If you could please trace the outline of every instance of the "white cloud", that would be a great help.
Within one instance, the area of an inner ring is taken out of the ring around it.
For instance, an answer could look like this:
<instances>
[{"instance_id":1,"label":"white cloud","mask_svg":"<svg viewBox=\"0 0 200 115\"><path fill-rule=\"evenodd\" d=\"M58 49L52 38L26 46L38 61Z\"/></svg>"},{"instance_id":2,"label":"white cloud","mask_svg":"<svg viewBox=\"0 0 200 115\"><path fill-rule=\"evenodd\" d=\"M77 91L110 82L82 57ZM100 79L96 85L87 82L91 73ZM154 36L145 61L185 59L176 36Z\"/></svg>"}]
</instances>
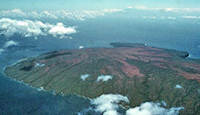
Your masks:
<instances>
[{"instance_id":1,"label":"white cloud","mask_svg":"<svg viewBox=\"0 0 200 115\"><path fill-rule=\"evenodd\" d=\"M177 12L177 8L171 8L173 7L169 8L157 7L153 8L149 8L148 10L155 10L167 12Z\"/></svg>"},{"instance_id":2,"label":"white cloud","mask_svg":"<svg viewBox=\"0 0 200 115\"><path fill-rule=\"evenodd\" d=\"M12 10L0 11L0 17L20 17L18 16L22 17L26 17L27 16L26 13L25 13L19 9L14 9Z\"/></svg>"},{"instance_id":3,"label":"white cloud","mask_svg":"<svg viewBox=\"0 0 200 115\"><path fill-rule=\"evenodd\" d=\"M165 8L165 11L174 11L174 8Z\"/></svg>"},{"instance_id":4,"label":"white cloud","mask_svg":"<svg viewBox=\"0 0 200 115\"><path fill-rule=\"evenodd\" d=\"M3 51L4 53L4 49L0 49L0 55L1 55Z\"/></svg>"},{"instance_id":5,"label":"white cloud","mask_svg":"<svg viewBox=\"0 0 200 115\"><path fill-rule=\"evenodd\" d=\"M185 108L181 107L166 109L164 108L159 106L156 104L152 102L144 102L146 103L142 103L139 107L132 108L126 111L126 115L178 115L180 110L184 109Z\"/></svg>"},{"instance_id":6,"label":"white cloud","mask_svg":"<svg viewBox=\"0 0 200 115\"><path fill-rule=\"evenodd\" d=\"M129 9L133 9L135 7L131 6L129 6L125 8Z\"/></svg>"},{"instance_id":7,"label":"white cloud","mask_svg":"<svg viewBox=\"0 0 200 115\"><path fill-rule=\"evenodd\" d=\"M175 88L180 89L182 88L182 86L178 84L175 86Z\"/></svg>"},{"instance_id":8,"label":"white cloud","mask_svg":"<svg viewBox=\"0 0 200 115\"><path fill-rule=\"evenodd\" d=\"M142 5L137 5L135 6L128 6L127 9L133 9L148 10L155 10L159 11L172 12L185 12L183 13L190 12L200 12L200 8L181 8L167 7L149 7Z\"/></svg>"},{"instance_id":9,"label":"white cloud","mask_svg":"<svg viewBox=\"0 0 200 115\"><path fill-rule=\"evenodd\" d=\"M104 94L96 98L91 100L91 104L97 105L96 106L94 110L94 111L102 113L104 115L118 115L120 114L116 111L119 109L119 104L120 102L124 102L129 103L129 99L125 96L118 94ZM167 105L165 101L161 101L161 103L146 102L141 104L141 105L134 108L131 108L126 111L126 115L178 115L180 110L184 109L184 107L174 107L167 109L163 107L162 107L159 105L165 106Z\"/></svg>"},{"instance_id":10,"label":"white cloud","mask_svg":"<svg viewBox=\"0 0 200 115\"><path fill-rule=\"evenodd\" d=\"M96 106L95 111L98 112L104 113L102 114L105 115L115 115L119 114L117 112L117 110L119 107L118 103L122 101L128 103L129 103L129 102L128 98L122 95L116 94L105 94L101 95L101 96L91 100L91 104L97 105Z\"/></svg>"},{"instance_id":11,"label":"white cloud","mask_svg":"<svg viewBox=\"0 0 200 115\"><path fill-rule=\"evenodd\" d=\"M36 18L39 19L40 17L40 15L35 11L30 12L26 13L26 17ZM20 17L20 16L19 15L19 17Z\"/></svg>"},{"instance_id":12,"label":"white cloud","mask_svg":"<svg viewBox=\"0 0 200 115\"><path fill-rule=\"evenodd\" d=\"M60 22L55 25L47 23L44 23L40 21L22 20L16 20L7 18L4 18L0 19L0 34L7 36L5 37L10 37L15 34L19 34L23 36L24 37L30 37L45 36L49 34L52 34L54 37L59 36L62 38L67 37L64 35L67 35L72 34L77 32L75 28L76 27L66 27L61 23Z\"/></svg>"},{"instance_id":13,"label":"white cloud","mask_svg":"<svg viewBox=\"0 0 200 115\"><path fill-rule=\"evenodd\" d=\"M148 7L144 5L137 5L135 6L131 7L133 6L126 7L129 9L133 9L146 10L152 10L165 11L175 11L175 8L170 7L172 8L157 7Z\"/></svg>"},{"instance_id":14,"label":"white cloud","mask_svg":"<svg viewBox=\"0 0 200 115\"><path fill-rule=\"evenodd\" d=\"M91 75L87 74L84 74L86 75L81 75L81 78L84 82L86 79L87 78Z\"/></svg>"},{"instance_id":15,"label":"white cloud","mask_svg":"<svg viewBox=\"0 0 200 115\"><path fill-rule=\"evenodd\" d=\"M143 19L146 19L148 17L144 16L143 15Z\"/></svg>"},{"instance_id":16,"label":"white cloud","mask_svg":"<svg viewBox=\"0 0 200 115\"><path fill-rule=\"evenodd\" d=\"M146 19L157 19L157 16L144 16L141 18Z\"/></svg>"},{"instance_id":17,"label":"white cloud","mask_svg":"<svg viewBox=\"0 0 200 115\"><path fill-rule=\"evenodd\" d=\"M127 6L126 8L129 9L133 9L135 7L131 6Z\"/></svg>"},{"instance_id":18,"label":"white cloud","mask_svg":"<svg viewBox=\"0 0 200 115\"><path fill-rule=\"evenodd\" d=\"M120 12L126 12L127 10L134 9L132 10L136 9L143 10L167 12L180 12L184 13L185 17L184 15L182 18L193 19L200 19L200 17L196 16L188 16L187 15L190 15L191 12L196 12L196 13L200 12L200 8L184 8L166 7L149 7L142 5L138 5L136 6L129 6L123 9L112 9L94 10L89 10L71 11L65 10L49 11L35 12L37 11L25 12L21 11L23 10L18 9L10 10L0 11L0 17L5 18L13 18L30 19L40 19L44 18L57 19L65 19L80 20L82 21L88 18L95 18L99 16L103 16L111 13ZM168 17L168 19L175 19L175 17Z\"/></svg>"},{"instance_id":19,"label":"white cloud","mask_svg":"<svg viewBox=\"0 0 200 115\"><path fill-rule=\"evenodd\" d=\"M21 11L23 10L18 9L10 10L0 11L0 17L5 18L16 18L16 17L24 19L39 19L43 18L58 19L63 18L75 20L84 20L87 18L94 18L98 16L103 16L107 14L118 12L126 12L127 9L134 9L147 10L154 11L171 12L180 12L185 13L198 12L196 13L200 12L200 8L184 8L166 7L149 7L142 5L138 5L134 6L129 6L123 9L112 9L94 10L89 10L71 11L65 10L49 11L35 12L37 11L25 12ZM199 17L194 17L197 18Z\"/></svg>"},{"instance_id":20,"label":"white cloud","mask_svg":"<svg viewBox=\"0 0 200 115\"><path fill-rule=\"evenodd\" d=\"M103 113L105 114L102 115L119 115L117 111L115 110L109 110Z\"/></svg>"},{"instance_id":21,"label":"white cloud","mask_svg":"<svg viewBox=\"0 0 200 115\"><path fill-rule=\"evenodd\" d=\"M107 75L100 75L102 76L98 76L97 81L98 82L102 80L103 81L107 81L113 78L113 76Z\"/></svg>"},{"instance_id":22,"label":"white cloud","mask_svg":"<svg viewBox=\"0 0 200 115\"><path fill-rule=\"evenodd\" d=\"M41 28L39 26L35 25L35 22L28 20L20 21L22 20L14 20L6 18L2 18L4 19L0 19L0 30L1 30L0 34L2 34L8 37L9 37L17 33L18 34L20 34L25 37L36 36L45 34L41 31Z\"/></svg>"},{"instance_id":23,"label":"white cloud","mask_svg":"<svg viewBox=\"0 0 200 115\"><path fill-rule=\"evenodd\" d=\"M168 19L176 20L175 19L177 18L175 17L170 17L169 15Z\"/></svg>"},{"instance_id":24,"label":"white cloud","mask_svg":"<svg viewBox=\"0 0 200 115\"><path fill-rule=\"evenodd\" d=\"M83 46L79 46L79 49L83 49L85 47Z\"/></svg>"},{"instance_id":25,"label":"white cloud","mask_svg":"<svg viewBox=\"0 0 200 115\"><path fill-rule=\"evenodd\" d=\"M40 13L40 17L50 18L57 19L59 17L57 17L53 14L47 11L44 11Z\"/></svg>"},{"instance_id":26,"label":"white cloud","mask_svg":"<svg viewBox=\"0 0 200 115\"><path fill-rule=\"evenodd\" d=\"M169 17L159 16L161 17L157 16L144 16L141 18L146 19L168 19L173 20L177 19L177 17L167 16Z\"/></svg>"},{"instance_id":27,"label":"white cloud","mask_svg":"<svg viewBox=\"0 0 200 115\"><path fill-rule=\"evenodd\" d=\"M200 19L200 17L196 16L182 16L182 18L191 19Z\"/></svg>"},{"instance_id":28,"label":"white cloud","mask_svg":"<svg viewBox=\"0 0 200 115\"><path fill-rule=\"evenodd\" d=\"M9 41L4 44L5 49L6 48L7 48L11 46L18 45L19 43L12 40Z\"/></svg>"},{"instance_id":29,"label":"white cloud","mask_svg":"<svg viewBox=\"0 0 200 115\"><path fill-rule=\"evenodd\" d=\"M46 65L44 64L36 63L34 67L44 67Z\"/></svg>"},{"instance_id":30,"label":"white cloud","mask_svg":"<svg viewBox=\"0 0 200 115\"><path fill-rule=\"evenodd\" d=\"M19 9L13 9L15 10L0 11L0 17L5 18L11 18L15 17L24 18L36 18L34 19L46 18L55 19L64 18L76 20L85 20L85 18L94 18L98 16L103 16L108 13L121 12L125 11L122 9L112 9L96 10L89 10L73 11L64 10L50 11L46 11L38 12L34 11L30 12L24 12Z\"/></svg>"},{"instance_id":31,"label":"white cloud","mask_svg":"<svg viewBox=\"0 0 200 115\"><path fill-rule=\"evenodd\" d=\"M132 8L137 9L144 10L149 9L149 8L143 5L138 5Z\"/></svg>"},{"instance_id":32,"label":"white cloud","mask_svg":"<svg viewBox=\"0 0 200 115\"><path fill-rule=\"evenodd\" d=\"M101 12L105 13L109 13L120 12L125 12L125 10L121 9L105 9Z\"/></svg>"},{"instance_id":33,"label":"white cloud","mask_svg":"<svg viewBox=\"0 0 200 115\"><path fill-rule=\"evenodd\" d=\"M78 32L75 30L75 27L67 27L66 29L62 23L57 23L56 25L51 28L48 32L50 34L51 34L56 37L58 35L71 34Z\"/></svg>"},{"instance_id":34,"label":"white cloud","mask_svg":"<svg viewBox=\"0 0 200 115\"><path fill-rule=\"evenodd\" d=\"M200 8L178 8L180 9L176 8L180 11L185 12L200 12Z\"/></svg>"}]
</instances>

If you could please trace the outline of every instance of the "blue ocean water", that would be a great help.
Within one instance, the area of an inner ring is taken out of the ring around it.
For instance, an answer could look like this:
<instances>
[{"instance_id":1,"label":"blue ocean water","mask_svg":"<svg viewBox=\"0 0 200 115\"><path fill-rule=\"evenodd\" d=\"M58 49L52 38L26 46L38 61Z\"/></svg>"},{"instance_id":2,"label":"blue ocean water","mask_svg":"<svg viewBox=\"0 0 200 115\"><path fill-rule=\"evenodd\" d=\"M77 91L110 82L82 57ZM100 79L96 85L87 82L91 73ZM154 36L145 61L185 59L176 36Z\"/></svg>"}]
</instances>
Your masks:
<instances>
[{"instance_id":1,"label":"blue ocean water","mask_svg":"<svg viewBox=\"0 0 200 115\"><path fill-rule=\"evenodd\" d=\"M195 58L200 59L200 25L197 23L200 21L187 21L181 19L177 20L164 20L166 21L149 19L148 20L142 19L126 19L126 21L122 18L112 18L102 17L104 18L88 19L85 21L73 21L59 20L67 24L76 25L79 32L76 34L72 35L73 39L58 39L51 36L39 36L36 41L33 37L28 38L24 38L19 35L11 36L13 37L7 38L1 34L0 39L0 47L1 49L6 41L13 40L19 42L19 46L7 48L0 56L0 70L2 71L5 66L12 64L23 58L40 55L39 54L59 49L76 49L80 46L89 47L111 47L108 45L112 42L123 42L140 43L144 43L148 45L162 48L173 49L182 51L186 51L190 53L191 58ZM60 95L54 95L50 92L38 91L37 89L18 82L10 78L0 74L0 113L3 115L24 115L29 114L36 115L36 114L40 115L65 114L70 115L77 114L82 111L84 114L84 108L88 109L91 105L89 100L73 95L63 97ZM98 113L92 113L95 114L100 114Z\"/></svg>"},{"instance_id":2,"label":"blue ocean water","mask_svg":"<svg viewBox=\"0 0 200 115\"><path fill-rule=\"evenodd\" d=\"M85 107L89 106L90 103L88 99L84 99L80 97L73 95L71 95L64 97L60 95L55 95L51 92L38 91L37 89L16 81L14 79L4 76L2 72L0 75L0 114L3 115L46 115L67 114L72 115L70 114L75 114L79 111L82 111ZM0 65L0 70L3 71L3 68L8 65L12 64L21 59L26 57L35 56L47 50L35 50L34 51L32 47L24 47L23 42L20 42L21 47L15 47L15 49L11 49L11 48L7 51L3 52L0 57L1 62ZM33 44L32 45L28 44L25 45L28 46L32 46Z\"/></svg>"},{"instance_id":3,"label":"blue ocean water","mask_svg":"<svg viewBox=\"0 0 200 115\"><path fill-rule=\"evenodd\" d=\"M189 21L181 19L171 20L139 19L114 19L116 18L110 19L111 18L107 19L101 19L91 20L86 23L84 23L79 26L80 32L77 36L76 38L82 42L78 42L80 43L84 43L87 45L91 45L92 47L107 46L108 46L110 42L122 42L141 43L145 43L150 46L153 46L163 48L172 49L189 52L191 56L191 58L200 58L200 32L199 34L200 28L200 23L199 25L200 20L191 20Z\"/></svg>"}]
</instances>

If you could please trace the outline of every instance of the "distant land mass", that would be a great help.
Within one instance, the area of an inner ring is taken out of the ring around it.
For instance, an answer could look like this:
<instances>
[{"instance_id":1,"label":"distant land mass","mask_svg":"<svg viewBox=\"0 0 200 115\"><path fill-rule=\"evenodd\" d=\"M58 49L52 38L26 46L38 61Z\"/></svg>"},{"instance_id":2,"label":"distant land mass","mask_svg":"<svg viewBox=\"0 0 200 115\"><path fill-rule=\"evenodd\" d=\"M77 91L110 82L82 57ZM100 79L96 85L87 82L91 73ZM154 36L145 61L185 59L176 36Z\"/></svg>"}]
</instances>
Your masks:
<instances>
[{"instance_id":1,"label":"distant land mass","mask_svg":"<svg viewBox=\"0 0 200 115\"><path fill-rule=\"evenodd\" d=\"M185 107L180 112L181 115L200 115L200 60L186 58L190 55L186 52L157 48L135 43L110 43L114 48L92 48L64 50L60 50L47 53L35 57L31 57L6 67L4 72L6 75L35 87L46 90L53 91L57 94L62 94L66 95L70 94L74 94L91 98L95 98L103 94L119 94L129 97L130 102L126 107L130 106L133 107L137 106L144 102L154 102L164 100L167 104L166 108L175 107Z\"/></svg>"}]
</instances>

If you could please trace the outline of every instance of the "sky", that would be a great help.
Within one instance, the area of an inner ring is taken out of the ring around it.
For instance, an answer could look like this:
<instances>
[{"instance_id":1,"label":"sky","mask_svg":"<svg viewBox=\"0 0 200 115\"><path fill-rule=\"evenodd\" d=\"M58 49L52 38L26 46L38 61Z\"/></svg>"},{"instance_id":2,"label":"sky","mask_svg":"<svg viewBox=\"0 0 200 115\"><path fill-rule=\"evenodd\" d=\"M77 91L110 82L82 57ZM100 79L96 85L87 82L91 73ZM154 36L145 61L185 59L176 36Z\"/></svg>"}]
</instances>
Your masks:
<instances>
[{"instance_id":1,"label":"sky","mask_svg":"<svg viewBox=\"0 0 200 115\"><path fill-rule=\"evenodd\" d=\"M5 10L20 9L24 11L41 11L45 10L49 11L56 10L84 10L82 9L89 10L95 10L113 8L123 8L129 6L142 5L150 7L167 7L186 8L200 8L200 1L198 0L36 0L0 0L0 10Z\"/></svg>"}]
</instances>

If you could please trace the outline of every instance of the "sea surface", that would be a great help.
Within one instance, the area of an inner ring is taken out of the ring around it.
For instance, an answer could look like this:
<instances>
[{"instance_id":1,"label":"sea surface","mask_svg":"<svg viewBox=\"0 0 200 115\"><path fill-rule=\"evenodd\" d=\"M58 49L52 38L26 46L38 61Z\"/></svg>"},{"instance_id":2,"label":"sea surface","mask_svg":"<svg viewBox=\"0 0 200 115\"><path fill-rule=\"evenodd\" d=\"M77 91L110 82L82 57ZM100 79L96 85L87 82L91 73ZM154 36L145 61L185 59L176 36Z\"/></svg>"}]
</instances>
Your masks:
<instances>
[{"instance_id":1,"label":"sea surface","mask_svg":"<svg viewBox=\"0 0 200 115\"><path fill-rule=\"evenodd\" d=\"M4 67L12 64L22 59L29 57L36 56L43 53L60 49L78 49L80 45L85 47L83 48L94 47L111 47L109 44L113 42L143 43L149 46L185 51L190 53L190 58L200 59L200 20L192 20L180 19L172 20L138 19L126 18L126 22L124 18L108 17L103 17L92 19L88 19L85 21L59 20L67 25L76 25L79 32L71 36L74 39L60 39L50 36L40 36L36 39L33 37L25 38L19 35L15 35L9 38L7 38L0 34L0 48L4 49L3 48L5 43L12 40L20 43L16 46L11 46L7 48L4 48L5 51L1 53L0 58L0 71L3 71ZM89 110L93 105L90 104L90 100L77 96L73 95L65 96L59 95L55 95L50 91L38 91L38 89L19 82L1 73L0 76L0 114L3 115L42 115L40 114L49 115L62 115L72 115L81 114L87 113L87 109ZM94 112L91 114L100 114ZM49 22L54 23L54 20ZM44 22L48 20L43 20Z\"/></svg>"}]
</instances>

